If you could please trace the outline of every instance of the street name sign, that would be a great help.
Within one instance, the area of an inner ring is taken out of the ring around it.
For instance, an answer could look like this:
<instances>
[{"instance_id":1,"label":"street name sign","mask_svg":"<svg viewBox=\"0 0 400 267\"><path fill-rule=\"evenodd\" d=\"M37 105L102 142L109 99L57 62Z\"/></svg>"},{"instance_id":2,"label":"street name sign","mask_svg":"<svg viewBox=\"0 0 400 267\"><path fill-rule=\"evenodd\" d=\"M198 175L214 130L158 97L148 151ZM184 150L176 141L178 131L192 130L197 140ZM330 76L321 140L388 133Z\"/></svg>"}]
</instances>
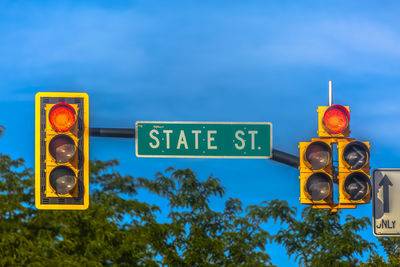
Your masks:
<instances>
[{"instance_id":1,"label":"street name sign","mask_svg":"<svg viewBox=\"0 0 400 267\"><path fill-rule=\"evenodd\" d=\"M372 173L373 195L373 233L377 236L400 236L400 169L374 169Z\"/></svg>"},{"instance_id":2,"label":"street name sign","mask_svg":"<svg viewBox=\"0 0 400 267\"><path fill-rule=\"evenodd\" d=\"M272 124L268 122L168 122L146 121L137 121L135 127L136 157L159 157L194 158L240 158L267 159L272 156Z\"/></svg>"}]
</instances>

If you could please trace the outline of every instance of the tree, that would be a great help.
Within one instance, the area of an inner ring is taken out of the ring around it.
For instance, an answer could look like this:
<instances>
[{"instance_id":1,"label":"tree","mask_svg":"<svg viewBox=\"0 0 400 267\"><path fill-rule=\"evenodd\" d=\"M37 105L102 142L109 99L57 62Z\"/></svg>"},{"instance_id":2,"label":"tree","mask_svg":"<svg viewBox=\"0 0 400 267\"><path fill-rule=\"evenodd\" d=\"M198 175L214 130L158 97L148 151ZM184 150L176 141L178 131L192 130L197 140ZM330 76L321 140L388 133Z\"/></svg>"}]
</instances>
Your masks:
<instances>
[{"instance_id":1,"label":"tree","mask_svg":"<svg viewBox=\"0 0 400 267\"><path fill-rule=\"evenodd\" d=\"M385 252L388 259L388 262L394 266L400 266L400 238L397 237L393 238L394 237L390 238L385 237L387 238L379 238L380 243L383 247Z\"/></svg>"},{"instance_id":2,"label":"tree","mask_svg":"<svg viewBox=\"0 0 400 267\"><path fill-rule=\"evenodd\" d=\"M296 209L288 206L286 201L275 200L243 208L240 199L228 198L223 211L214 211L209 203L211 199L221 199L226 194L218 179L212 176L199 181L191 169L177 170L171 168L162 173L157 173L154 179L140 178L120 174L115 168L119 165L117 160L103 161L95 160L90 163L90 180L91 192L89 209L84 211L63 211L37 210L34 206L34 174L32 169L25 167L23 159L13 160L8 156L0 154L0 266L58 266L66 264L84 266L102 266L106 265L127 266L260 266L271 265L271 259L266 250L266 245L274 240L285 247L289 256L295 255L295 260L304 265L322 266L363 264L356 257L369 251L370 257L364 266L386 265L386 260L374 251L375 245L365 240L357 233L371 223L367 218L357 219L348 215L345 222L341 224L339 215L309 208L304 209L300 219L296 220ZM389 265L399 265L399 239L384 238L380 241L386 253ZM163 211L158 205L138 200L142 189L167 201L168 209ZM263 225L270 220L281 221L281 227L276 234L269 233Z\"/></svg>"},{"instance_id":3,"label":"tree","mask_svg":"<svg viewBox=\"0 0 400 267\"><path fill-rule=\"evenodd\" d=\"M35 257L36 248L29 238L29 234L30 230L26 222L32 218L34 212L32 208L33 202L33 174L32 169L22 168L18 168L24 164L23 159L13 160L8 156L0 155L0 254L1 252L0 263L1 266L12 265L18 265L20 259L30 257Z\"/></svg>"},{"instance_id":4,"label":"tree","mask_svg":"<svg viewBox=\"0 0 400 267\"><path fill-rule=\"evenodd\" d=\"M156 249L163 258L162 264L173 266L203 266L211 264L217 266L237 266L242 265L251 266L270 265L270 256L264 252L270 234L262 228L261 224L267 222L271 212L268 206L249 206L244 213L240 200L230 198L225 204L225 212L217 212L210 209L208 203L211 196L223 196L224 188L220 186L218 179L210 177L204 182L198 181L191 169L181 170L170 169L166 172L172 172L170 177L158 173L155 180L139 179L139 184L169 201L170 211L168 216L172 221L168 226L171 231L161 240Z\"/></svg>"},{"instance_id":5,"label":"tree","mask_svg":"<svg viewBox=\"0 0 400 267\"><path fill-rule=\"evenodd\" d=\"M368 260L363 266L400 266L400 238L396 237L379 237L378 240L384 251L386 255L385 255L387 259L387 263L384 258L384 257L377 252L375 251L372 252L369 259Z\"/></svg>"},{"instance_id":6,"label":"tree","mask_svg":"<svg viewBox=\"0 0 400 267\"><path fill-rule=\"evenodd\" d=\"M339 264L342 266L353 266L361 262L356 258L367 252L371 253L376 246L372 243L364 239L357 233L367 227L370 223L369 219L365 217L357 219L348 214L343 225L340 221L340 217L338 213L331 213L326 210L313 209L308 207L303 210L300 221L291 216L287 216L283 221L287 224L287 228L283 228L274 236L274 240L279 243L284 245L289 256L295 255L300 264L307 266L331 266Z\"/></svg>"},{"instance_id":7,"label":"tree","mask_svg":"<svg viewBox=\"0 0 400 267\"><path fill-rule=\"evenodd\" d=\"M270 257L265 251L265 246L268 242L269 234L260 225L269 218L267 207L252 206L244 211L238 198L226 200L225 210L221 212L214 211L209 207L210 197L222 197L225 192L218 179L211 176L204 181L199 181L190 169L182 170L169 169L165 174L158 173L154 180L123 175L112 169L119 164L117 160L105 161L92 161L90 167L91 197L90 208L85 211L58 211L38 210L34 209L33 170L25 167L23 159L13 160L8 156L0 155L0 219L0 265L62 265L67 264L93 266L111 265L132 266L142 265L151 266L165 265L170 266L239 266L270 265ZM158 206L142 202L136 199L138 189L144 189L163 197L169 202L168 222L160 223L162 215Z\"/></svg>"}]
</instances>

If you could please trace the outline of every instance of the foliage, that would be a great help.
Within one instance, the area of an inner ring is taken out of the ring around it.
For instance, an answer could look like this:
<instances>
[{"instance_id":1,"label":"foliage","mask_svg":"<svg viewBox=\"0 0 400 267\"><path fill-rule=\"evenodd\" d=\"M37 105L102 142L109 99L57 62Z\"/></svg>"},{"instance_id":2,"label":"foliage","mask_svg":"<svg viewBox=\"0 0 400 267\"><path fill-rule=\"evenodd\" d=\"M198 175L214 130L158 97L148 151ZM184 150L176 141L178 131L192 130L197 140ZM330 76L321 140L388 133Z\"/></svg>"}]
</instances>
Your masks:
<instances>
[{"instance_id":1,"label":"foliage","mask_svg":"<svg viewBox=\"0 0 400 267\"><path fill-rule=\"evenodd\" d=\"M383 247L386 253L388 260L389 263L395 266L400 266L400 238L396 237L397 238L379 238L379 241Z\"/></svg>"},{"instance_id":2,"label":"foliage","mask_svg":"<svg viewBox=\"0 0 400 267\"><path fill-rule=\"evenodd\" d=\"M91 197L90 208L85 211L59 211L37 210L33 207L34 196L33 187L34 175L32 169L25 169L23 159L13 160L8 156L0 155L0 210L0 250L1 254L0 265L58 266L68 264L90 266L115 265L122 266L136 266L140 265L153 266L165 265L170 266L239 266L270 265L270 256L264 251L270 235L260 226L269 218L267 207L253 206L244 211L238 198L226 200L225 210L221 212L213 211L209 205L211 196L221 198L225 192L218 179L210 177L204 181L199 181L191 170L169 170L164 174L158 173L154 180L123 175L112 169L119 164L117 160L105 161L92 161L90 167ZM135 198L138 189L147 190L166 199L170 208L167 218L162 218L163 214L158 206L142 202Z\"/></svg>"},{"instance_id":3,"label":"foliage","mask_svg":"<svg viewBox=\"0 0 400 267\"><path fill-rule=\"evenodd\" d=\"M345 218L345 223L341 223L339 214L335 213L330 213L326 210L313 209L309 207L303 210L300 220L296 220L292 217L286 217L285 221L289 227L280 230L274 238L275 241L284 245L289 256L296 255L296 260L307 266L322 266L324 265L331 266L339 264L342 266L353 266L358 263L357 256L361 255L365 252L369 252L375 248L375 244L371 243L364 239L357 233L367 227L370 223L369 219L365 217L357 219L349 215Z\"/></svg>"},{"instance_id":4,"label":"foliage","mask_svg":"<svg viewBox=\"0 0 400 267\"><path fill-rule=\"evenodd\" d=\"M387 256L387 261L374 250L375 245L365 240L357 233L370 224L367 218L357 219L349 215L342 224L339 215L308 208L304 209L300 219L296 219L296 210L283 201L275 200L243 208L240 199L228 198L222 211L215 211L210 206L211 200L224 198L225 190L213 175L201 182L190 169L178 170L171 168L163 173L157 173L154 179L136 178L129 175L122 175L113 168L119 164L117 160L103 161L95 160L90 163L90 181L91 185L90 208L85 211L63 211L37 210L34 206L34 174L32 169L24 167L23 159L13 160L8 156L0 154L0 254L0 266L60 266L66 264L88 266L243 266L262 266L271 265L271 260L266 250L266 245L273 241L283 245L289 256L294 255L299 264L308 266L363 265L367 266L400 265L399 254L399 239L387 238L379 239ZM169 205L162 210L159 206L137 200L138 192L143 190L154 195ZM268 220L281 221L281 228L275 235L265 231ZM367 252L371 255L366 263L358 262L357 257Z\"/></svg>"},{"instance_id":5,"label":"foliage","mask_svg":"<svg viewBox=\"0 0 400 267\"><path fill-rule=\"evenodd\" d=\"M378 252L374 251L371 253L370 257L366 263L362 265L365 266L400 266L400 238L396 237L386 237L382 238L378 238L379 242L383 248L387 258L387 263L385 260Z\"/></svg>"},{"instance_id":6,"label":"foliage","mask_svg":"<svg viewBox=\"0 0 400 267\"><path fill-rule=\"evenodd\" d=\"M217 212L210 209L208 203L211 196L223 196L224 188L220 186L218 179L210 177L204 182L198 181L191 169L177 170L169 169L173 171L170 177L166 177L162 173L158 173L155 180L139 178L139 184L160 196L168 199L170 208L169 217L172 222L168 225L171 230L160 242L157 250L163 258L163 263L172 266L182 265L186 266L202 266L212 264L219 266L236 266L241 265L252 266L270 263L270 256L264 252L269 236L268 232L262 229L261 224L267 222L271 212L269 206L249 206L244 214L240 200L230 198L225 204L225 212Z\"/></svg>"},{"instance_id":7,"label":"foliage","mask_svg":"<svg viewBox=\"0 0 400 267\"><path fill-rule=\"evenodd\" d=\"M274 238L275 241L284 245L289 256L296 255L296 260L307 266L320 266L324 265L331 266L338 263L342 266L354 266L358 261L356 257L373 249L376 246L362 238L357 232L367 227L370 223L368 218L355 219L353 216L347 215L345 223L341 224L339 214L335 213L330 213L326 210L313 209L309 207L303 210L300 221L288 216L285 221L289 227L280 230Z\"/></svg>"}]
</instances>

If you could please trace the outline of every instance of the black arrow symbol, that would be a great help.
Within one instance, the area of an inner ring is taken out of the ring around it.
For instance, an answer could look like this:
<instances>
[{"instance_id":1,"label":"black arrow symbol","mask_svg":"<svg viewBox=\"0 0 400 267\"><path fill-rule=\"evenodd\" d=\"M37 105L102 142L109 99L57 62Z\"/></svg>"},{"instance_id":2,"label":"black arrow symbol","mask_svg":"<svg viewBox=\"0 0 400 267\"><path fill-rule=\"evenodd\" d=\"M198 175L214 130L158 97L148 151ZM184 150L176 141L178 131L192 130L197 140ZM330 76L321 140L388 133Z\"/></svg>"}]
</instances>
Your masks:
<instances>
[{"instance_id":1,"label":"black arrow symbol","mask_svg":"<svg viewBox=\"0 0 400 267\"><path fill-rule=\"evenodd\" d=\"M387 176L385 175L381 181L378 185L381 186L383 186L383 190L384 208L384 213L389 213L389 186L393 186L393 185Z\"/></svg>"}]
</instances>

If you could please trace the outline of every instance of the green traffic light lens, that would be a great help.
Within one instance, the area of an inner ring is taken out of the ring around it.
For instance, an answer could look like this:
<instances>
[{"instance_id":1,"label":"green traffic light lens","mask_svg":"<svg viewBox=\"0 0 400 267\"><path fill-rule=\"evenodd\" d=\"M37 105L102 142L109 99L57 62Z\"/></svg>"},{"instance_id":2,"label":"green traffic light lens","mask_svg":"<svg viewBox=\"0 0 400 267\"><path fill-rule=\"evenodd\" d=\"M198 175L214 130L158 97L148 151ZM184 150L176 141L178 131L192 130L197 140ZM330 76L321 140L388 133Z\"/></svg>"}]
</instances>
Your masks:
<instances>
[{"instance_id":1,"label":"green traffic light lens","mask_svg":"<svg viewBox=\"0 0 400 267\"><path fill-rule=\"evenodd\" d=\"M368 176L363 173L359 172L354 172L347 177L344 183L344 189L349 196L351 200L355 200L355 201L363 199L370 191L371 190L371 186L370 181Z\"/></svg>"},{"instance_id":2,"label":"green traffic light lens","mask_svg":"<svg viewBox=\"0 0 400 267\"><path fill-rule=\"evenodd\" d=\"M76 152L76 148L75 143L72 138L67 135L61 134L63 135L57 135L53 138L51 140L49 144L49 151L51 155L56 161L58 163L66 163L72 159Z\"/></svg>"},{"instance_id":3,"label":"green traffic light lens","mask_svg":"<svg viewBox=\"0 0 400 267\"><path fill-rule=\"evenodd\" d=\"M305 186L307 191L311 197L312 201L320 201L326 198L331 194L333 185L332 180L327 174L323 173L313 173L308 179Z\"/></svg>"},{"instance_id":4,"label":"green traffic light lens","mask_svg":"<svg viewBox=\"0 0 400 267\"><path fill-rule=\"evenodd\" d=\"M55 190L57 194L66 194L70 193L73 188L75 187L76 183L76 177L74 172L71 168L64 166L58 166L51 171L49 178L51 187Z\"/></svg>"},{"instance_id":5,"label":"green traffic light lens","mask_svg":"<svg viewBox=\"0 0 400 267\"><path fill-rule=\"evenodd\" d=\"M355 170L360 169L365 166L368 162L370 154L368 147L363 143L358 141L356 141L349 143L344 149L343 153L343 157L346 163L349 165L350 169L351 169Z\"/></svg>"},{"instance_id":6,"label":"green traffic light lens","mask_svg":"<svg viewBox=\"0 0 400 267\"><path fill-rule=\"evenodd\" d=\"M311 168L314 170L319 170L323 168L328 165L331 161L332 159L332 150L330 146L326 143L321 141L317 141L312 143L307 147L305 154L306 160L311 164Z\"/></svg>"}]
</instances>

